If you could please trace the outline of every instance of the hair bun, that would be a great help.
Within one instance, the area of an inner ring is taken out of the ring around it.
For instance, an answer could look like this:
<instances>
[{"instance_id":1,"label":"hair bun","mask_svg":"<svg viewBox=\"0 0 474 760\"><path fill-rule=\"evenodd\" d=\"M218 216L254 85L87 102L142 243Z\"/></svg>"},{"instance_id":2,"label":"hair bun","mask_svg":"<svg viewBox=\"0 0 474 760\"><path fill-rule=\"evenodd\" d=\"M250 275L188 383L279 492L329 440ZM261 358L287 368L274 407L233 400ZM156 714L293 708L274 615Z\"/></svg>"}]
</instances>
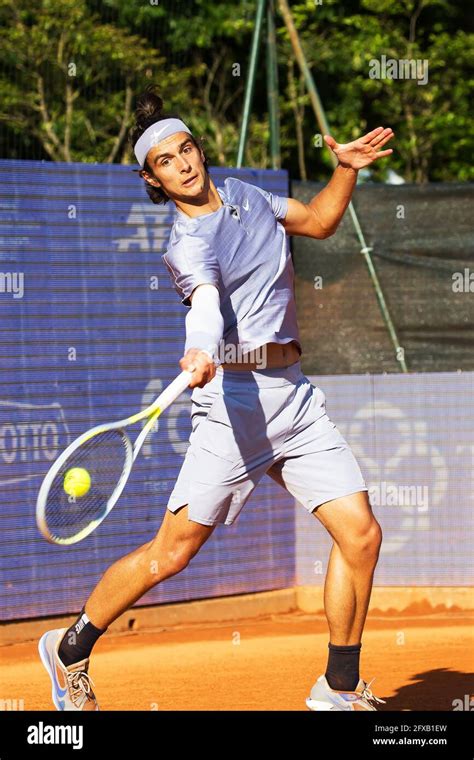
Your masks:
<instances>
[{"instance_id":1,"label":"hair bun","mask_svg":"<svg viewBox=\"0 0 474 760\"><path fill-rule=\"evenodd\" d=\"M163 107L163 99L154 91L157 89L157 85L151 84L146 87L144 93L138 98L135 114L136 124L144 126L152 119L156 119L162 115Z\"/></svg>"}]
</instances>

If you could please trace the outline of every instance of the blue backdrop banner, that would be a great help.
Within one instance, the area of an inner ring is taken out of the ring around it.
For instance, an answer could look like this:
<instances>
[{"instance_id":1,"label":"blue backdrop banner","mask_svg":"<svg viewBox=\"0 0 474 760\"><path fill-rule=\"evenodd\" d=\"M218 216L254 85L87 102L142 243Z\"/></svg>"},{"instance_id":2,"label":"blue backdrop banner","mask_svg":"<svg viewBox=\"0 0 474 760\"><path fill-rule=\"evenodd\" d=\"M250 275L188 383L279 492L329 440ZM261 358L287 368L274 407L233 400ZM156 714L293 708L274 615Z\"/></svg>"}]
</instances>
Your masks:
<instances>
[{"instance_id":1,"label":"blue backdrop banner","mask_svg":"<svg viewBox=\"0 0 474 760\"><path fill-rule=\"evenodd\" d=\"M35 527L35 503L41 480L60 451L82 432L95 425L123 418L146 406L181 371L178 362L183 352L185 307L180 303L162 259L176 207L152 205L138 176L130 166L55 163L0 160L1 199L0 280L2 379L0 395L1 569L1 619L8 620L77 612L109 564L151 539L158 530L187 447L190 430L190 390L160 418L158 428L147 440L121 498L104 523L85 541L68 548L49 545ZM234 527L220 526L185 571L153 589L138 602L142 605L291 587L294 576L294 502L267 476L251 497ZM233 175L280 195L288 196L287 172L217 169L210 172L218 187Z\"/></svg>"}]
</instances>

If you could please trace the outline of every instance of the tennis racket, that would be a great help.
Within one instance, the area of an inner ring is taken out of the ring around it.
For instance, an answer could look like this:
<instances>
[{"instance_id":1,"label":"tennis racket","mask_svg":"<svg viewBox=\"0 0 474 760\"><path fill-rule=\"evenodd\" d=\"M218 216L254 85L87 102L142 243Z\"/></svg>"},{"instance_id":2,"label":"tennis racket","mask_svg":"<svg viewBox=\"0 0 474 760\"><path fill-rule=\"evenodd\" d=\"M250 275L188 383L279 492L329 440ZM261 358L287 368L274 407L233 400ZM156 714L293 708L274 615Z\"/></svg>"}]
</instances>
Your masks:
<instances>
[{"instance_id":1,"label":"tennis racket","mask_svg":"<svg viewBox=\"0 0 474 760\"><path fill-rule=\"evenodd\" d=\"M52 544L69 545L79 542L96 529L109 513L122 493L136 458L147 436L160 414L188 387L193 373L185 370L180 373L146 409L125 419L109 424L103 424L92 428L73 441L56 460L44 478L38 494L36 509L36 520L39 531ZM88 476L89 487L82 496L65 491L65 477L77 468ZM136 439L134 447L124 428L148 418Z\"/></svg>"}]
</instances>

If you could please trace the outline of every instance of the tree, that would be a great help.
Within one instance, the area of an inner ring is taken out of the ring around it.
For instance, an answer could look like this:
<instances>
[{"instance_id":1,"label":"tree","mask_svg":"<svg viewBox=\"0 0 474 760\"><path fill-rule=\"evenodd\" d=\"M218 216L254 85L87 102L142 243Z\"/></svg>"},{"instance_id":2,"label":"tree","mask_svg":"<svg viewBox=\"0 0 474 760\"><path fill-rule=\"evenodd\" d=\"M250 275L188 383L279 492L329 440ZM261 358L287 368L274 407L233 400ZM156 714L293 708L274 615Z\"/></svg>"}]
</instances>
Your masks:
<instances>
[{"instance_id":1,"label":"tree","mask_svg":"<svg viewBox=\"0 0 474 760\"><path fill-rule=\"evenodd\" d=\"M167 109L182 112L183 118L203 141L205 150L210 163L222 165L233 165L237 153L242 105L255 12L255 0L243 0L237 5L231 1L217 3L212 0L177 0L172 4L147 5L140 0L105 0L104 4L96 0L108 12L113 12L116 24L146 35L151 44L161 45L166 52L168 64L177 67L192 63L192 70L186 91L170 93L164 102ZM266 167L268 150L262 142L262 133L268 130L258 110L251 126L247 147L247 162L254 166Z\"/></svg>"},{"instance_id":2,"label":"tree","mask_svg":"<svg viewBox=\"0 0 474 760\"><path fill-rule=\"evenodd\" d=\"M197 136L202 137L209 163L232 166L236 158L256 6L255 0L175 0L171 3L136 0L30 0L0 0L0 22L5 30L0 55L3 72L0 76L1 113L7 138L3 138L3 156L32 155L39 143L45 156L54 160L133 161L133 154L125 138L132 119L133 98L149 82L158 83L168 111L179 113ZM378 124L391 126L397 135L389 165L409 182L472 180L474 172L468 163L474 140L469 94L472 83L467 74L472 56L472 36L463 30L463 0L323 0L291 0L291 10L333 132L338 141L349 141ZM282 163L292 176L318 179L331 171L328 151L319 149L325 144L313 140L319 129L297 69L283 18L276 12L280 94ZM247 165L265 168L269 166L269 137L264 44L262 40L245 160ZM423 86L414 79L370 78L370 62L382 57L428 61L430 78ZM384 179L383 163L373 170L373 179Z\"/></svg>"},{"instance_id":3,"label":"tree","mask_svg":"<svg viewBox=\"0 0 474 760\"><path fill-rule=\"evenodd\" d=\"M391 126L395 132L394 153L390 158L390 166L411 182L473 179L474 173L465 158L473 152L474 133L470 113L469 93L473 83L466 74L472 64L472 36L458 28L462 21L462 3L447 3L442 0L351 0L343 4L333 0L325 0L323 4L296 3L291 8L310 67L325 108L330 126L339 141L350 141L369 128L380 125ZM427 81L422 85L414 78L370 78L371 60L381 60L383 55L387 59L425 62ZM279 24L279 55L282 66L292 54L286 28ZM308 168L315 165L329 167L327 150L314 154L311 140L307 140ZM307 109L304 134L319 132L312 109ZM382 164L373 171L374 178L382 178L385 169ZM295 99L289 85L287 100Z\"/></svg>"},{"instance_id":4,"label":"tree","mask_svg":"<svg viewBox=\"0 0 474 760\"><path fill-rule=\"evenodd\" d=\"M12 0L0 0L0 13L5 31L0 52L3 70L15 70L14 80L3 73L0 79L0 90L3 107L0 116L20 139L25 134L36 139L50 159L57 161L86 161L109 162L129 160L129 147L126 140L131 121L134 92L165 62L155 50L150 51L140 38L107 24L100 24L97 16L90 14L84 0L47 0L35 3ZM177 80L183 87L190 72L183 69Z\"/></svg>"}]
</instances>

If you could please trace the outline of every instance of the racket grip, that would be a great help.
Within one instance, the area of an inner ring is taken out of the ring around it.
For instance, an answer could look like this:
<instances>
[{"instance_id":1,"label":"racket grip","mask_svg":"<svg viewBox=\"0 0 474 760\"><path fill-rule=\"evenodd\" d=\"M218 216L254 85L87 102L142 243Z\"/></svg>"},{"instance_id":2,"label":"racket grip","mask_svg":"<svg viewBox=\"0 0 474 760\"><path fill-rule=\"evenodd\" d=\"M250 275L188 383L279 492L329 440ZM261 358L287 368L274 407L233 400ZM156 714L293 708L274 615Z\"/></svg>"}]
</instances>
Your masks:
<instances>
[{"instance_id":1,"label":"racket grip","mask_svg":"<svg viewBox=\"0 0 474 760\"><path fill-rule=\"evenodd\" d=\"M189 385L192 379L192 372L185 370L183 370L164 390L157 399L156 404L162 411L168 407Z\"/></svg>"}]
</instances>

